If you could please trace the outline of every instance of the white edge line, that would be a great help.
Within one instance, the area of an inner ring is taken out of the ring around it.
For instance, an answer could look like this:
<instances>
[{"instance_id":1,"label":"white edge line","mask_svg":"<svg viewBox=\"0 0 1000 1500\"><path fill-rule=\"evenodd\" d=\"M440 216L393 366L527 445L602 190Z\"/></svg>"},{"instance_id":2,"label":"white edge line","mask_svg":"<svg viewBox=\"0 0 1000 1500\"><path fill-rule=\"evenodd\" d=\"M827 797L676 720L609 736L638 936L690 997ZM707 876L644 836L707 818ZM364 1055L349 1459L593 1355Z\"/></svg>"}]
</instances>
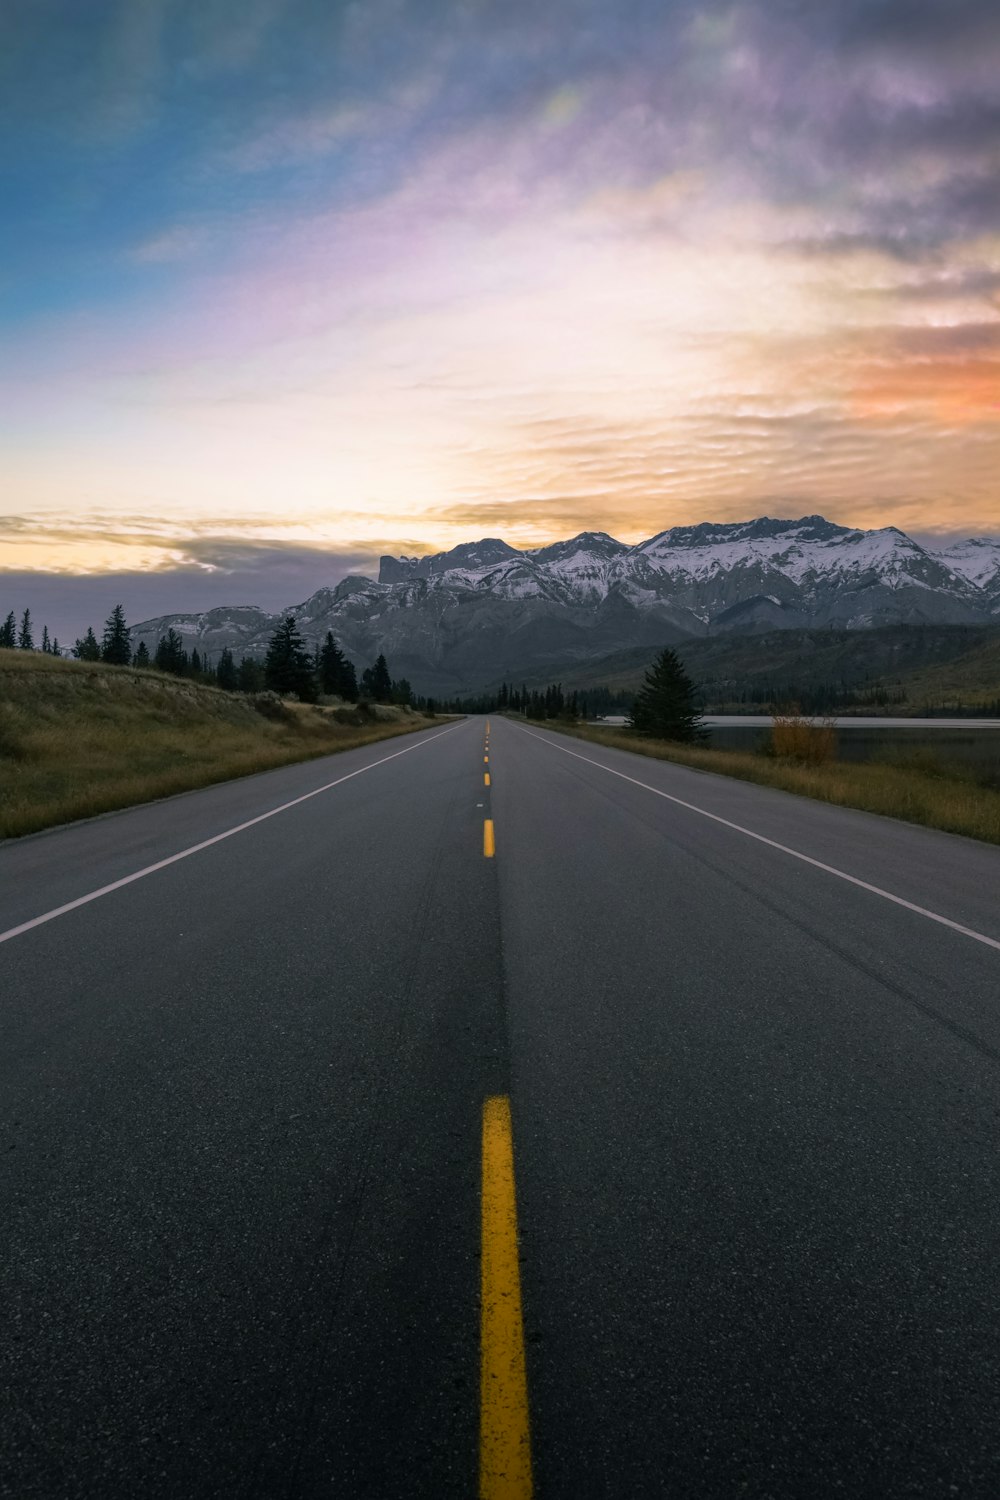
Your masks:
<instances>
[{"instance_id":1,"label":"white edge line","mask_svg":"<svg viewBox=\"0 0 1000 1500\"><path fill-rule=\"evenodd\" d=\"M539 734L523 729L524 733L554 748L627 781L673 803L800 861L939 924L1000 952L999 941L916 904L841 870L652 786L589 757L584 756Z\"/></svg>"},{"instance_id":2,"label":"white edge line","mask_svg":"<svg viewBox=\"0 0 1000 1500\"><path fill-rule=\"evenodd\" d=\"M255 817L71 901L0 933L1 944L208 848L269 819L362 774L425 745L458 727L454 725L354 771Z\"/></svg>"}]
</instances>

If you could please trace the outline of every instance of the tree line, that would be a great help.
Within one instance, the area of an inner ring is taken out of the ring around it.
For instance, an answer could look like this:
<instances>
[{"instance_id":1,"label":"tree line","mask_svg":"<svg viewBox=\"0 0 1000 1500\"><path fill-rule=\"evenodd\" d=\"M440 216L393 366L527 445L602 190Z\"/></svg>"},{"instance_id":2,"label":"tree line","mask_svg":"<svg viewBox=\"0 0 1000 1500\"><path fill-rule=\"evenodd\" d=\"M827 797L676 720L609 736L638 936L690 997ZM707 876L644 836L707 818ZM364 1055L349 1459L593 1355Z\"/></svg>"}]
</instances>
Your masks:
<instances>
[{"instance_id":1,"label":"tree line","mask_svg":"<svg viewBox=\"0 0 1000 1500\"><path fill-rule=\"evenodd\" d=\"M518 713L535 720L587 718L592 710L589 698L575 690L565 694L561 683L552 683L543 688L529 690L524 684L519 688L512 684L503 683L497 692L443 700L434 706L451 713L476 713L505 712Z\"/></svg>"},{"instance_id":2,"label":"tree line","mask_svg":"<svg viewBox=\"0 0 1000 1500\"><path fill-rule=\"evenodd\" d=\"M393 679L384 654L362 672L359 684L355 666L338 646L331 631L322 643L309 652L292 615L285 617L272 635L263 660L245 654L238 662L229 648L224 648L215 664L195 647L188 652L179 633L171 626L151 654L144 640L133 648L123 605L117 604L107 618L100 639L91 625L70 650L77 660L157 670L232 692L255 693L270 690L282 696L297 696L302 702L317 702L321 696L335 696L352 703L363 700L417 706L412 686L406 678ZM13 609L0 627L0 649L37 650L60 657L64 652L45 626L37 648L29 609L25 609L19 624ZM422 705L434 713L434 700L422 699Z\"/></svg>"},{"instance_id":3,"label":"tree line","mask_svg":"<svg viewBox=\"0 0 1000 1500\"><path fill-rule=\"evenodd\" d=\"M648 670L642 684L632 700L629 726L640 735L684 742L694 742L704 738L698 693L675 651L665 647ZM552 683L544 688L530 690L504 682L496 693L443 702L440 706L450 712L468 713L513 712L534 720L563 720L571 722L587 718L591 713L606 711L607 702L612 696L608 689L597 689L588 696L576 691L565 693L561 683ZM599 698L602 704L599 710L594 700Z\"/></svg>"},{"instance_id":4,"label":"tree line","mask_svg":"<svg viewBox=\"0 0 1000 1500\"><path fill-rule=\"evenodd\" d=\"M35 647L34 630L30 609L25 608L19 624L14 610L10 610L0 627L0 649L14 649L30 651L39 650L44 653L58 656L62 654L62 650L57 639L50 636L47 624L43 626L39 647Z\"/></svg>"},{"instance_id":5,"label":"tree line","mask_svg":"<svg viewBox=\"0 0 1000 1500\"><path fill-rule=\"evenodd\" d=\"M515 712L537 721L565 719L571 723L605 710L612 696L608 689L595 689L589 696L576 690L566 693L559 682L535 689L504 682L495 693L438 702L433 697L416 697L407 678L393 679L384 654L362 672L359 684L355 668L328 631L322 644L309 651L292 615L285 616L272 635L263 661L246 655L237 663L230 648L224 648L214 666L195 648L188 652L179 633L171 626L151 654L143 641L134 650L123 605L117 604L108 616L100 641L91 626L74 644L71 654L79 660L154 669L214 686L226 691L253 693L268 690L312 704L322 696L408 705L432 716L439 710L458 713ZM702 735L696 691L674 650L666 647L649 670L632 706L630 725L636 732L668 739L693 740ZM12 610L0 628L0 649L36 650L30 613L26 608L19 626ZM44 627L38 650L61 656L61 648Z\"/></svg>"}]
</instances>

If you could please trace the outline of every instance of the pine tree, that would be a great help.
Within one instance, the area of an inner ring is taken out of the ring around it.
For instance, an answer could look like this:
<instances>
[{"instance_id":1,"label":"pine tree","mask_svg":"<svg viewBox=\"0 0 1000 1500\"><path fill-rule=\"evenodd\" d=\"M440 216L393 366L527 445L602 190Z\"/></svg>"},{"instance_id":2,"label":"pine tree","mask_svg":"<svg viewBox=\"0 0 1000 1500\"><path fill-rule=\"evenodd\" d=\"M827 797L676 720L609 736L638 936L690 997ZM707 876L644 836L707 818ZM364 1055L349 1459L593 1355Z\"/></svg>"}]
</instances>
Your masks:
<instances>
[{"instance_id":1,"label":"pine tree","mask_svg":"<svg viewBox=\"0 0 1000 1500\"><path fill-rule=\"evenodd\" d=\"M191 654L189 668L191 676L196 678L200 677L202 670L202 661L197 648L193 648Z\"/></svg>"},{"instance_id":2,"label":"pine tree","mask_svg":"<svg viewBox=\"0 0 1000 1500\"><path fill-rule=\"evenodd\" d=\"M16 621L15 612L11 609L0 629L0 648L7 649L16 649Z\"/></svg>"},{"instance_id":3,"label":"pine tree","mask_svg":"<svg viewBox=\"0 0 1000 1500\"><path fill-rule=\"evenodd\" d=\"M219 688L225 691L235 691L238 685L236 668L232 652L229 648L223 648L216 671L216 680Z\"/></svg>"},{"instance_id":4,"label":"pine tree","mask_svg":"<svg viewBox=\"0 0 1000 1500\"><path fill-rule=\"evenodd\" d=\"M100 661L101 650L92 627L88 627L85 637L76 641L72 653L77 659L85 661Z\"/></svg>"},{"instance_id":5,"label":"pine tree","mask_svg":"<svg viewBox=\"0 0 1000 1500\"><path fill-rule=\"evenodd\" d=\"M23 614L18 639L18 649L30 651L34 651L30 613L30 610L26 608Z\"/></svg>"},{"instance_id":6,"label":"pine tree","mask_svg":"<svg viewBox=\"0 0 1000 1500\"><path fill-rule=\"evenodd\" d=\"M317 688L311 659L305 647L293 616L288 616L276 630L270 641L264 667L266 687L282 696L297 695L303 702L314 702L317 695Z\"/></svg>"},{"instance_id":7,"label":"pine tree","mask_svg":"<svg viewBox=\"0 0 1000 1500\"><path fill-rule=\"evenodd\" d=\"M133 658L133 666L140 668L148 668L150 665L150 654L144 641L140 641Z\"/></svg>"},{"instance_id":8,"label":"pine tree","mask_svg":"<svg viewBox=\"0 0 1000 1500\"><path fill-rule=\"evenodd\" d=\"M372 667L366 668L362 676L362 691L364 695L380 703L390 702L392 695L392 681L384 654L380 654L376 662Z\"/></svg>"},{"instance_id":9,"label":"pine tree","mask_svg":"<svg viewBox=\"0 0 1000 1500\"><path fill-rule=\"evenodd\" d=\"M356 703L359 697L359 691L355 667L351 661L345 658L343 667L342 688L341 694L346 701Z\"/></svg>"},{"instance_id":10,"label":"pine tree","mask_svg":"<svg viewBox=\"0 0 1000 1500\"><path fill-rule=\"evenodd\" d=\"M254 693L262 691L264 687L264 670L262 664L250 657L245 656L241 659L236 676L236 685L238 690L245 693Z\"/></svg>"},{"instance_id":11,"label":"pine tree","mask_svg":"<svg viewBox=\"0 0 1000 1500\"><path fill-rule=\"evenodd\" d=\"M60 645L57 637L53 637L51 644L51 654L54 656L60 657L62 653Z\"/></svg>"},{"instance_id":12,"label":"pine tree","mask_svg":"<svg viewBox=\"0 0 1000 1500\"><path fill-rule=\"evenodd\" d=\"M321 692L325 694L346 698L345 687L345 670L347 663L343 653L337 645L332 633L328 631L321 649L317 652L317 668Z\"/></svg>"},{"instance_id":13,"label":"pine tree","mask_svg":"<svg viewBox=\"0 0 1000 1500\"><path fill-rule=\"evenodd\" d=\"M702 737L703 732L696 704L695 688L674 651L666 647L646 673L643 685L637 694L629 725L639 733L657 738L692 743Z\"/></svg>"},{"instance_id":14,"label":"pine tree","mask_svg":"<svg viewBox=\"0 0 1000 1500\"><path fill-rule=\"evenodd\" d=\"M44 625L42 634L41 651L45 654L50 654L51 644L47 625Z\"/></svg>"},{"instance_id":15,"label":"pine tree","mask_svg":"<svg viewBox=\"0 0 1000 1500\"><path fill-rule=\"evenodd\" d=\"M395 705L412 706L413 696L412 687L408 679L402 678L391 683L391 690L390 694L391 700Z\"/></svg>"},{"instance_id":16,"label":"pine tree","mask_svg":"<svg viewBox=\"0 0 1000 1500\"><path fill-rule=\"evenodd\" d=\"M154 664L158 669L180 676L186 673L188 666L188 657L183 648L182 639L173 627L169 627L166 637L160 637L154 657Z\"/></svg>"},{"instance_id":17,"label":"pine tree","mask_svg":"<svg viewBox=\"0 0 1000 1500\"><path fill-rule=\"evenodd\" d=\"M101 651L101 658L104 662L128 666L131 662L131 646L129 630L126 623L123 605L117 603L105 623Z\"/></svg>"}]
</instances>

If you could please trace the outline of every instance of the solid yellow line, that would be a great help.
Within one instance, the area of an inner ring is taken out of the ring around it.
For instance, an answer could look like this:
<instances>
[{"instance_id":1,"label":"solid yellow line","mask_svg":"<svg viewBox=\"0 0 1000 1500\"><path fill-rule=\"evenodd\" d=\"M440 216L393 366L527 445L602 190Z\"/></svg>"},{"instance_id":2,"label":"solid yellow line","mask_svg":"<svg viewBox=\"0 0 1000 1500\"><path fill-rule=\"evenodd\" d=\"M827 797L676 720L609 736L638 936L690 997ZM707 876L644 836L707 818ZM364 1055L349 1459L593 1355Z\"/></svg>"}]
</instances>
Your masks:
<instances>
[{"instance_id":1,"label":"solid yellow line","mask_svg":"<svg viewBox=\"0 0 1000 1500\"><path fill-rule=\"evenodd\" d=\"M517 1236L517 1225L510 1102L506 1096L487 1097L483 1112L480 1437L479 1500L525 1500L532 1495L532 1481L528 1403Z\"/></svg>"},{"instance_id":2,"label":"solid yellow line","mask_svg":"<svg viewBox=\"0 0 1000 1500\"><path fill-rule=\"evenodd\" d=\"M483 845L483 852L485 857L492 858L495 853L494 825L491 819L484 820Z\"/></svg>"},{"instance_id":3,"label":"solid yellow line","mask_svg":"<svg viewBox=\"0 0 1000 1500\"><path fill-rule=\"evenodd\" d=\"M487 771L484 775L484 786L489 787L491 783L490 779L490 775Z\"/></svg>"}]
</instances>

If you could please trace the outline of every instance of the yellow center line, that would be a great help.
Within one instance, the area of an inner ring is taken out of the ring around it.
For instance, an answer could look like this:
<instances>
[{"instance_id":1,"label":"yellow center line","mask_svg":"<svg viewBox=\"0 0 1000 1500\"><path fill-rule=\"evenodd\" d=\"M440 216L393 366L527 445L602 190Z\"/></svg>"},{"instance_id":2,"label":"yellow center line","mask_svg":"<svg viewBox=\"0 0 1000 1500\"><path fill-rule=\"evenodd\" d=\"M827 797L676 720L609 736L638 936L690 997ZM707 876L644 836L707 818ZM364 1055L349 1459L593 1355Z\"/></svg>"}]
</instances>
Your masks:
<instances>
[{"instance_id":1,"label":"yellow center line","mask_svg":"<svg viewBox=\"0 0 1000 1500\"><path fill-rule=\"evenodd\" d=\"M490 858L494 857L495 851L494 826L492 819L488 819L484 821L483 836L483 852L485 857Z\"/></svg>"},{"instance_id":2,"label":"yellow center line","mask_svg":"<svg viewBox=\"0 0 1000 1500\"><path fill-rule=\"evenodd\" d=\"M480 1436L479 1500L528 1500L532 1493L529 1417L517 1235L517 1223L510 1102L506 1096L492 1096L485 1100L483 1115Z\"/></svg>"},{"instance_id":3,"label":"yellow center line","mask_svg":"<svg viewBox=\"0 0 1000 1500\"><path fill-rule=\"evenodd\" d=\"M490 777L490 773L486 772L484 775L484 786L489 787L491 783Z\"/></svg>"},{"instance_id":4,"label":"yellow center line","mask_svg":"<svg viewBox=\"0 0 1000 1500\"><path fill-rule=\"evenodd\" d=\"M488 763L489 759L488 755L484 755L484 763Z\"/></svg>"}]
</instances>

